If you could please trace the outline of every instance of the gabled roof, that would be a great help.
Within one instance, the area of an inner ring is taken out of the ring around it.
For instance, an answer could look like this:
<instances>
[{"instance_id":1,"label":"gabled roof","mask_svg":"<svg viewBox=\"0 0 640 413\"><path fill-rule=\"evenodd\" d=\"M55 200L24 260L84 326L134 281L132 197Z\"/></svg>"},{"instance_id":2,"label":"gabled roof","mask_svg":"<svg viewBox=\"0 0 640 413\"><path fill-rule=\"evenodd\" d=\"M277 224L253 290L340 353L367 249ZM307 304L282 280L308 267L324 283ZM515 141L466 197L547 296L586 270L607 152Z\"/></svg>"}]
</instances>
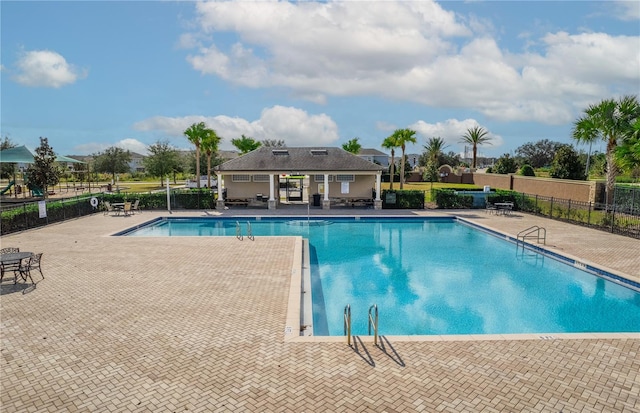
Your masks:
<instances>
[{"instance_id":1,"label":"gabled roof","mask_svg":"<svg viewBox=\"0 0 640 413\"><path fill-rule=\"evenodd\" d=\"M363 156L365 155L370 156L384 156L388 157L389 155L379 150L372 148L361 148L358 154L358 155Z\"/></svg>"},{"instance_id":2,"label":"gabled roof","mask_svg":"<svg viewBox=\"0 0 640 413\"><path fill-rule=\"evenodd\" d=\"M297 173L310 172L338 172L342 171L353 172L375 172L384 170L385 168L354 155L340 148L330 147L285 147L279 148L261 147L253 151L234 159L227 161L215 168L219 172L293 172Z\"/></svg>"}]
</instances>

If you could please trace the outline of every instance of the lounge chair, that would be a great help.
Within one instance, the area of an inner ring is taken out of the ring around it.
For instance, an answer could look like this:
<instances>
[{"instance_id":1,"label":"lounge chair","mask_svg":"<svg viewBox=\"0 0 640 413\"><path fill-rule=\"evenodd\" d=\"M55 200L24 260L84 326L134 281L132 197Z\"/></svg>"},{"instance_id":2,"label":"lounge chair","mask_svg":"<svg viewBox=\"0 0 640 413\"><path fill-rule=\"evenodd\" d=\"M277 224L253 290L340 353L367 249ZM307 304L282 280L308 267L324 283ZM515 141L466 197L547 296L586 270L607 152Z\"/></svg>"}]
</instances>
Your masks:
<instances>
[{"instance_id":1,"label":"lounge chair","mask_svg":"<svg viewBox=\"0 0 640 413\"><path fill-rule=\"evenodd\" d=\"M31 276L31 270L37 269L40 273L44 280L44 276L41 269L41 262L43 253L38 253L36 254L32 254L28 261L21 265L19 269L19 273L26 283L28 277L31 280L32 284L36 284Z\"/></svg>"}]
</instances>

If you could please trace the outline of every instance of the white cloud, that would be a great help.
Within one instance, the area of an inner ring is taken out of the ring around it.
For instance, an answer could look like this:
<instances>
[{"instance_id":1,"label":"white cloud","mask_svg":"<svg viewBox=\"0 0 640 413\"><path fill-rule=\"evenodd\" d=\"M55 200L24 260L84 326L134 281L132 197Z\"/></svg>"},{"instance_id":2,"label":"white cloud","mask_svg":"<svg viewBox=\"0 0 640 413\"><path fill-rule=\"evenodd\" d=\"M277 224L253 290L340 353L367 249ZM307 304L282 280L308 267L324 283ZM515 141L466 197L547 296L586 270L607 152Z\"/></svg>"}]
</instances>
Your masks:
<instances>
[{"instance_id":1,"label":"white cloud","mask_svg":"<svg viewBox=\"0 0 640 413\"><path fill-rule=\"evenodd\" d=\"M194 123L205 122L207 126L215 130L219 136L223 137L221 144L221 149L232 149L231 140L239 137L244 134L257 140L272 139L284 140L288 146L297 146L330 145L338 141L338 128L335 122L326 114L311 115L301 109L290 107L274 106L263 110L259 119L252 121L241 118L221 115L212 117L198 116L174 117L154 117L135 123L132 128L141 131L155 131L175 138L184 136L184 130Z\"/></svg>"},{"instance_id":2,"label":"white cloud","mask_svg":"<svg viewBox=\"0 0 640 413\"><path fill-rule=\"evenodd\" d=\"M147 149L148 145L136 139L130 138L125 138L113 144L103 143L84 143L80 145L77 145L72 148L72 153L85 154L91 154L103 152L110 147L114 146L140 154L145 155L148 153Z\"/></svg>"},{"instance_id":3,"label":"white cloud","mask_svg":"<svg viewBox=\"0 0 640 413\"><path fill-rule=\"evenodd\" d=\"M610 95L636 93L640 77L640 36L621 36L598 33L574 34L550 31L540 39L528 34L526 51L509 51L499 44L492 22L473 16L463 16L444 10L440 4L431 1L327 2L226 2L196 3L199 27L198 39L211 38L203 41L188 59L194 69L240 85L254 88L278 87L289 91L292 96L323 104L332 96L374 96L401 101L417 102L428 106L471 109L498 121L534 121L549 124L561 124L572 121L584 102ZM633 16L636 11L629 3L621 3ZM225 44L217 35L233 39L233 44Z\"/></svg>"},{"instance_id":4,"label":"white cloud","mask_svg":"<svg viewBox=\"0 0 640 413\"><path fill-rule=\"evenodd\" d=\"M612 5L608 5L610 9L614 16L621 20L626 21L640 20L640 5L637 1L619 0L618 1L614 1Z\"/></svg>"},{"instance_id":5,"label":"white cloud","mask_svg":"<svg viewBox=\"0 0 640 413\"><path fill-rule=\"evenodd\" d=\"M476 127L482 127L475 119L466 119L461 121L456 119L449 119L444 122L439 122L432 124L425 122L421 120L409 126L409 128L415 130L419 136L423 138L422 141L423 146L430 139L434 137L441 137L449 147L446 149L451 150L464 146L461 142L463 135L465 135L468 129ZM483 128L488 131L487 138L489 136L491 145L486 144L494 148L502 146L504 142L501 136L491 132L487 127Z\"/></svg>"},{"instance_id":6,"label":"white cloud","mask_svg":"<svg viewBox=\"0 0 640 413\"><path fill-rule=\"evenodd\" d=\"M16 63L19 72L14 76L14 80L23 85L33 87L46 87L59 88L66 85L74 83L79 79L86 77L86 71L78 69L67 62L63 56L55 52L46 50L33 51L23 52Z\"/></svg>"}]
</instances>

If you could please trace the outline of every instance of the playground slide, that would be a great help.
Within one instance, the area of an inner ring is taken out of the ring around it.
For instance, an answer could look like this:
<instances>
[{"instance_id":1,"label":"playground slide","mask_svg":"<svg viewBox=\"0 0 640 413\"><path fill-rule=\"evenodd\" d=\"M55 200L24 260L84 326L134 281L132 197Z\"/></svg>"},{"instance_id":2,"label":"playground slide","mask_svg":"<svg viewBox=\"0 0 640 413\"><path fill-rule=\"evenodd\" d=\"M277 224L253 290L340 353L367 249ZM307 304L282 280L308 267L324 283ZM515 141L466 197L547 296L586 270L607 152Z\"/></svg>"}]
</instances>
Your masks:
<instances>
[{"instance_id":1,"label":"playground slide","mask_svg":"<svg viewBox=\"0 0 640 413\"><path fill-rule=\"evenodd\" d=\"M0 191L0 195L3 195L10 190L10 189L15 183L15 181L10 181L6 187Z\"/></svg>"}]
</instances>

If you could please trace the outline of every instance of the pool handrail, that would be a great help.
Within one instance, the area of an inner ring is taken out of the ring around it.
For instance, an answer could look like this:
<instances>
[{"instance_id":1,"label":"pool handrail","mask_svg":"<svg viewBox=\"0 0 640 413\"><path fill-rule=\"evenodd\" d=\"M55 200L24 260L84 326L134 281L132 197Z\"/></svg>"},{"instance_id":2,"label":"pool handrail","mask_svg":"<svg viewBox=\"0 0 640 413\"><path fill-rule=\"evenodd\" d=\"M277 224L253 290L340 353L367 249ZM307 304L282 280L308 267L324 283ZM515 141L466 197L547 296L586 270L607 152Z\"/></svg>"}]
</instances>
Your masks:
<instances>
[{"instance_id":1,"label":"pool handrail","mask_svg":"<svg viewBox=\"0 0 640 413\"><path fill-rule=\"evenodd\" d=\"M374 333L374 345L378 346L377 345L378 339L378 322L379 318L378 315L378 309L377 304L373 304L369 309L368 322L368 334L371 335L371 331L373 327ZM376 310L375 311L374 315L372 315L372 310Z\"/></svg>"},{"instance_id":2,"label":"pool handrail","mask_svg":"<svg viewBox=\"0 0 640 413\"><path fill-rule=\"evenodd\" d=\"M351 309L349 304L347 304L344 309L344 323L343 325L344 329L344 333L347 337L347 342L348 346L351 346Z\"/></svg>"}]
</instances>

